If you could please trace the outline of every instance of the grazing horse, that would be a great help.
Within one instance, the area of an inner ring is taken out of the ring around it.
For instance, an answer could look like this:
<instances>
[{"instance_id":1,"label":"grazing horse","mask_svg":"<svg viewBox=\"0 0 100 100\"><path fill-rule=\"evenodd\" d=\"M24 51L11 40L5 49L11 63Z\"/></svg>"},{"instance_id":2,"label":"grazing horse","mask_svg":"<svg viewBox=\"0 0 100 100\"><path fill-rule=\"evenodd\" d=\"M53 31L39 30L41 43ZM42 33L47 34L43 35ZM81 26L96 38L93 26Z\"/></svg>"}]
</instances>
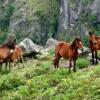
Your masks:
<instances>
[{"instance_id":1,"label":"grazing horse","mask_svg":"<svg viewBox=\"0 0 100 100\"><path fill-rule=\"evenodd\" d=\"M98 63L97 56L97 51L100 50L100 36L94 36L96 35L91 32L89 32L89 47L91 51L92 55L92 64L96 64L95 63L97 64ZM95 60L94 59L96 59L96 63Z\"/></svg>"},{"instance_id":2,"label":"grazing horse","mask_svg":"<svg viewBox=\"0 0 100 100\"><path fill-rule=\"evenodd\" d=\"M10 50L15 48L16 42L17 41L12 41L14 42L7 42L3 43L0 47L0 66L1 64L0 69L0 71L3 63L4 62L5 62L8 57L10 53ZM6 71L7 69L7 62L6 64Z\"/></svg>"},{"instance_id":3,"label":"grazing horse","mask_svg":"<svg viewBox=\"0 0 100 100\"><path fill-rule=\"evenodd\" d=\"M19 61L21 60L24 68L23 57L23 52L21 48L19 47L15 47L14 51L10 53L9 57L8 58L9 65L10 67L10 63L15 63L13 62L17 61L19 67Z\"/></svg>"},{"instance_id":4,"label":"grazing horse","mask_svg":"<svg viewBox=\"0 0 100 100\"><path fill-rule=\"evenodd\" d=\"M72 60L74 62L74 66L73 71L75 72L76 71L75 64L76 66L76 61L78 57L78 49L79 49L83 50L83 46L82 42L80 38L77 38L71 43L62 42L58 43L58 44L55 49L55 55L54 64L55 68L58 68L59 66L59 61L62 57L63 58L67 59L68 58L70 62L69 65L69 73L72 66Z\"/></svg>"}]
</instances>

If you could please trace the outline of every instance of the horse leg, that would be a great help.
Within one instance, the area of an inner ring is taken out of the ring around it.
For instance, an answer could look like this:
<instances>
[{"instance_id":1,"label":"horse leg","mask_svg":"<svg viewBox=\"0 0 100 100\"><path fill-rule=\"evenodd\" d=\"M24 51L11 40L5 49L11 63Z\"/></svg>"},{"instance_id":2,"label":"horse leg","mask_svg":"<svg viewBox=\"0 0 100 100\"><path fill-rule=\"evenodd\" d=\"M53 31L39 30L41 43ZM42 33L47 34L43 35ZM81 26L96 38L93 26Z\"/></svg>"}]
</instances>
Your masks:
<instances>
[{"instance_id":1,"label":"horse leg","mask_svg":"<svg viewBox=\"0 0 100 100\"><path fill-rule=\"evenodd\" d=\"M58 61L56 57L54 60L54 66L56 69L58 65Z\"/></svg>"},{"instance_id":2,"label":"horse leg","mask_svg":"<svg viewBox=\"0 0 100 100\"><path fill-rule=\"evenodd\" d=\"M7 67L8 63L6 61L5 63L6 70L7 72Z\"/></svg>"},{"instance_id":3,"label":"horse leg","mask_svg":"<svg viewBox=\"0 0 100 100\"><path fill-rule=\"evenodd\" d=\"M59 68L59 60L62 58L60 56L54 59L54 64L55 68Z\"/></svg>"},{"instance_id":4,"label":"horse leg","mask_svg":"<svg viewBox=\"0 0 100 100\"><path fill-rule=\"evenodd\" d=\"M74 61L74 66L73 71L76 72L76 66L75 68L76 64L76 58Z\"/></svg>"},{"instance_id":5,"label":"horse leg","mask_svg":"<svg viewBox=\"0 0 100 100\"><path fill-rule=\"evenodd\" d=\"M71 72L72 62L71 58L69 61L69 74Z\"/></svg>"},{"instance_id":6,"label":"horse leg","mask_svg":"<svg viewBox=\"0 0 100 100\"><path fill-rule=\"evenodd\" d=\"M2 68L2 62L0 65L0 72Z\"/></svg>"},{"instance_id":7,"label":"horse leg","mask_svg":"<svg viewBox=\"0 0 100 100\"><path fill-rule=\"evenodd\" d=\"M18 67L19 69L19 59L17 59Z\"/></svg>"},{"instance_id":8,"label":"horse leg","mask_svg":"<svg viewBox=\"0 0 100 100\"><path fill-rule=\"evenodd\" d=\"M97 51L95 51L95 54L96 64L98 64L97 53Z\"/></svg>"},{"instance_id":9,"label":"horse leg","mask_svg":"<svg viewBox=\"0 0 100 100\"><path fill-rule=\"evenodd\" d=\"M92 52L92 64L94 64L94 52Z\"/></svg>"},{"instance_id":10,"label":"horse leg","mask_svg":"<svg viewBox=\"0 0 100 100\"><path fill-rule=\"evenodd\" d=\"M10 62L8 62L9 66L9 72L10 70Z\"/></svg>"},{"instance_id":11,"label":"horse leg","mask_svg":"<svg viewBox=\"0 0 100 100\"><path fill-rule=\"evenodd\" d=\"M24 60L22 55L21 60L22 60L23 68L25 67L24 64Z\"/></svg>"}]
</instances>

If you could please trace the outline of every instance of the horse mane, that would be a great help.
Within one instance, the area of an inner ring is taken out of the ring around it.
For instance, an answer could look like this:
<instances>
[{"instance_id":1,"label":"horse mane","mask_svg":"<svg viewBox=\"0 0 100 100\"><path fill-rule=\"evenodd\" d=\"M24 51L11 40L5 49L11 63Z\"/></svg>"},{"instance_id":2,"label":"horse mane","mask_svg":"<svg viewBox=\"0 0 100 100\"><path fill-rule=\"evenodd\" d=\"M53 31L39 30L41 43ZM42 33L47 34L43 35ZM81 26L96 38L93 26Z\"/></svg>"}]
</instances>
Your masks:
<instances>
[{"instance_id":1,"label":"horse mane","mask_svg":"<svg viewBox=\"0 0 100 100\"><path fill-rule=\"evenodd\" d=\"M70 45L73 50L75 47L75 45L76 39L70 44L72 45Z\"/></svg>"},{"instance_id":2,"label":"horse mane","mask_svg":"<svg viewBox=\"0 0 100 100\"><path fill-rule=\"evenodd\" d=\"M100 39L100 36L95 36L95 39Z\"/></svg>"},{"instance_id":3,"label":"horse mane","mask_svg":"<svg viewBox=\"0 0 100 100\"><path fill-rule=\"evenodd\" d=\"M0 48L6 47L6 44L2 44L1 43Z\"/></svg>"},{"instance_id":4,"label":"horse mane","mask_svg":"<svg viewBox=\"0 0 100 100\"><path fill-rule=\"evenodd\" d=\"M89 35L93 35L94 32L90 32L89 30Z\"/></svg>"}]
</instances>

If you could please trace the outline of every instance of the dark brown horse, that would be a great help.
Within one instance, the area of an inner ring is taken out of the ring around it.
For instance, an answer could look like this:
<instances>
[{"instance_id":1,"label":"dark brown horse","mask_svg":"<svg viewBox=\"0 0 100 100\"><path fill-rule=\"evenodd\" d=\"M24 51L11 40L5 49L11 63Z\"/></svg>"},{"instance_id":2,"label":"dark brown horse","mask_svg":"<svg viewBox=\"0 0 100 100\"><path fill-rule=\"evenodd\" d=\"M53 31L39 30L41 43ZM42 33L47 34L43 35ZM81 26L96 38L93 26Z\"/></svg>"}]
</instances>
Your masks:
<instances>
[{"instance_id":1,"label":"dark brown horse","mask_svg":"<svg viewBox=\"0 0 100 100\"><path fill-rule=\"evenodd\" d=\"M58 44L55 49L55 55L54 64L55 68L58 68L59 66L59 61L62 57L63 58L67 59L68 58L70 63L69 64L69 73L72 66L72 60L74 62L74 66L73 71L76 71L75 64L76 66L76 61L78 57L78 49L84 50L83 49L83 45L80 38L77 38L71 43L62 42L58 43Z\"/></svg>"},{"instance_id":2,"label":"dark brown horse","mask_svg":"<svg viewBox=\"0 0 100 100\"><path fill-rule=\"evenodd\" d=\"M97 64L98 63L97 56L97 51L100 50L100 36L97 36L91 32L89 32L89 47L91 51L92 55L92 64L96 64L95 63ZM95 61L96 58L96 63Z\"/></svg>"}]
</instances>

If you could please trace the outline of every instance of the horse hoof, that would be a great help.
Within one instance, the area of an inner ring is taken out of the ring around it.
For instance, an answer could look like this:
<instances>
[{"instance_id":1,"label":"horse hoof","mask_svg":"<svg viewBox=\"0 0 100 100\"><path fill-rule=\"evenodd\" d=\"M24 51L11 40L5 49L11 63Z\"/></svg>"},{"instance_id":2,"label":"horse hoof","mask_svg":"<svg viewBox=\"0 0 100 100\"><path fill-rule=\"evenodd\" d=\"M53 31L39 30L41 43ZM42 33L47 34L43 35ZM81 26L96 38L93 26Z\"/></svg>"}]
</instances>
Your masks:
<instances>
[{"instance_id":1,"label":"horse hoof","mask_svg":"<svg viewBox=\"0 0 100 100\"><path fill-rule=\"evenodd\" d=\"M75 72L76 72L76 70L72 70Z\"/></svg>"},{"instance_id":2,"label":"horse hoof","mask_svg":"<svg viewBox=\"0 0 100 100\"><path fill-rule=\"evenodd\" d=\"M69 72L70 73L71 73L70 69Z\"/></svg>"},{"instance_id":3,"label":"horse hoof","mask_svg":"<svg viewBox=\"0 0 100 100\"><path fill-rule=\"evenodd\" d=\"M95 64L97 65L98 64L98 60Z\"/></svg>"},{"instance_id":4,"label":"horse hoof","mask_svg":"<svg viewBox=\"0 0 100 100\"><path fill-rule=\"evenodd\" d=\"M93 65L96 63L92 62L92 66Z\"/></svg>"}]
</instances>

